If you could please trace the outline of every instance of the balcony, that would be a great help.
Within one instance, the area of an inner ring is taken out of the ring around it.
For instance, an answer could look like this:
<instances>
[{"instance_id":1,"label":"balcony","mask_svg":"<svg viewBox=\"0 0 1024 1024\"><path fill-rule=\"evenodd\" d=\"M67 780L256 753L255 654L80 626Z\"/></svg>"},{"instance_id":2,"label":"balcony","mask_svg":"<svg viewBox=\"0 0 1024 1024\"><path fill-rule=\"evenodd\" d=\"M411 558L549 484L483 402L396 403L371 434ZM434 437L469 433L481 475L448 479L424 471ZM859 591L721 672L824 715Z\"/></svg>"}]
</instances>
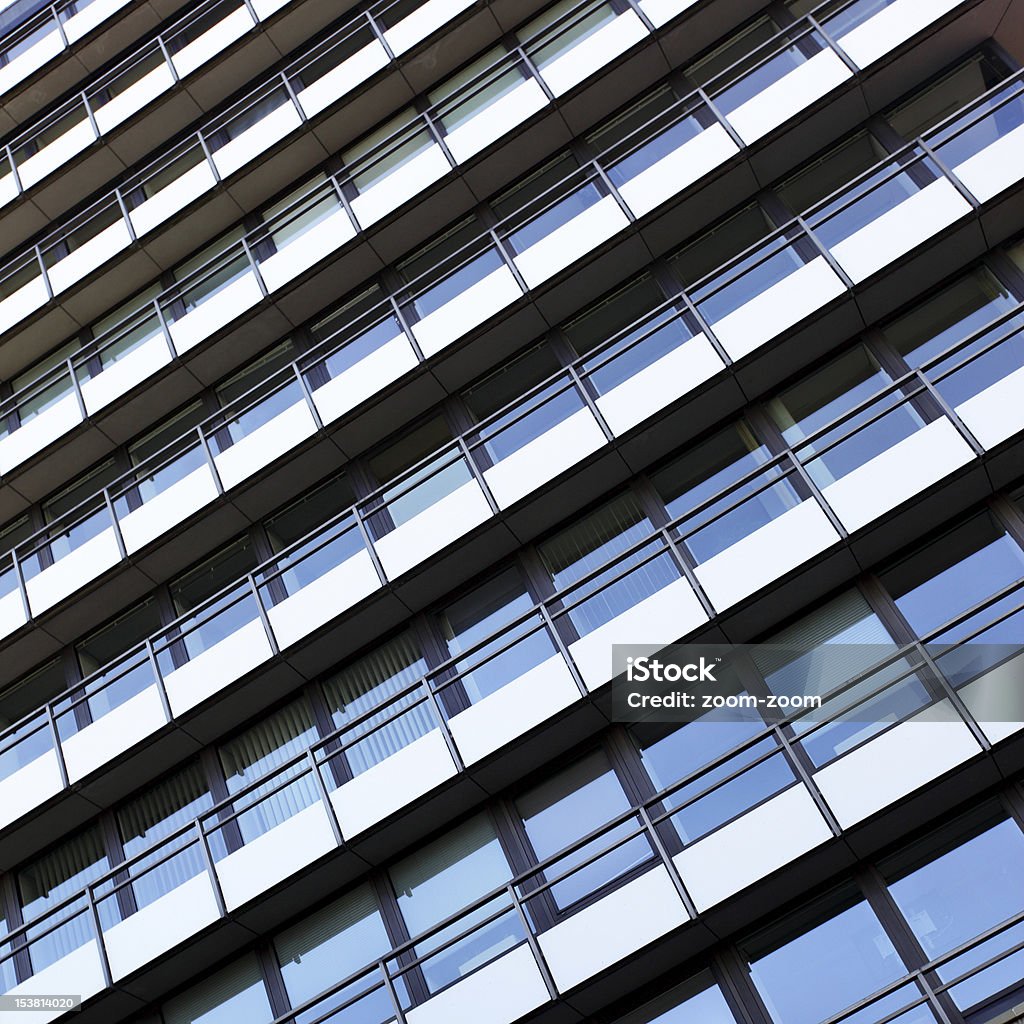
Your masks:
<instances>
[{"instance_id":1,"label":"balcony","mask_svg":"<svg viewBox=\"0 0 1024 1024\"><path fill-rule=\"evenodd\" d=\"M573 256L581 256L625 228L633 217L647 215L655 202L669 202L673 183L677 194L691 180L674 172L683 157L697 176L739 150L705 101L688 99L597 161L509 220L482 250L466 253L425 276L433 279L401 300L424 307L412 327L422 352L428 359L520 298L524 289L545 284ZM274 297L339 254L361 235L339 198L345 182L327 182L247 240L244 248L214 259L209 272L216 279L219 260L249 259L251 270L206 309L175 320L166 305L183 291L172 292L163 309L179 342L175 355L184 355L263 302L263 290ZM737 358L817 309L829 306L842 291L842 270L815 233L788 229L766 243L763 253L739 260L730 279L709 283L698 297L714 315L726 349ZM216 160L223 147L210 156L199 142L188 141L167 165L173 179L147 177L124 193L128 229L107 222L116 207L104 205L102 218L82 225L77 235L88 240L69 256L74 262L55 284L66 289L84 271L90 252L124 254L127 235L153 230L217 182ZM351 207L356 210L425 157L441 159L440 147L425 129L409 129L371 153L350 178L363 184ZM513 53L456 96L440 104L434 116L458 130L480 118L495 126L489 107L505 101L497 83L524 81L522 60ZM0 322L13 324L47 303L53 284L28 256L11 268L0 309ZM846 200L842 209L825 211L823 231L835 233L837 222L852 224L851 207L892 191L892 176L910 180L911 172L887 170L880 185ZM992 133L1005 103L994 114L983 107L971 114L973 138ZM77 423L70 402L50 419L55 431ZM41 432L41 444L25 438L25 458L37 454L56 435ZM241 124L248 124L251 100L231 115ZM292 108L276 104L259 126ZM408 363L403 344L395 342L395 363ZM228 146L252 136L257 127L247 127ZM59 238L46 250L57 254L65 243ZM153 345L154 368L166 365ZM263 256L261 242L270 242L274 254ZM47 255L40 251L35 261L46 267ZM113 402L114 380L103 404ZM485 91L492 104L480 106ZM305 308L295 299L287 308ZM755 291L757 301L741 301ZM134 387L143 382L126 374ZM510 261L499 246L513 253Z\"/></svg>"}]
</instances>

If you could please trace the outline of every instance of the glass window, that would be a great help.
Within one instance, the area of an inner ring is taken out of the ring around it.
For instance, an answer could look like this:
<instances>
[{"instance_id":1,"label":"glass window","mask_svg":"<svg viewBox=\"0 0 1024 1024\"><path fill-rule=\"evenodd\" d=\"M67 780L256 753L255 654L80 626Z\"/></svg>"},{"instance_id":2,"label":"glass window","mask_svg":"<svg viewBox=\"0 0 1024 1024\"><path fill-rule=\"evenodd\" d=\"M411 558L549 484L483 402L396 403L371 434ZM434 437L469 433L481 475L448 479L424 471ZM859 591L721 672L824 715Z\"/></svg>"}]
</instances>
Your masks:
<instances>
[{"instance_id":1,"label":"glass window","mask_svg":"<svg viewBox=\"0 0 1024 1024\"><path fill-rule=\"evenodd\" d=\"M117 809L116 816L126 859L140 855L207 811L214 803L201 767L196 762L148 789L142 794ZM141 909L205 870L204 858L193 829L180 838L159 846L150 857L143 856L132 868L132 889L137 907ZM216 835L211 838L218 853L223 853Z\"/></svg>"},{"instance_id":2,"label":"glass window","mask_svg":"<svg viewBox=\"0 0 1024 1024\"><path fill-rule=\"evenodd\" d=\"M5 728L21 719L65 691L67 687L64 665L60 659L55 660L23 677L19 680L0 689L0 728ZM48 747L50 738L44 733L38 737Z\"/></svg>"},{"instance_id":3,"label":"glass window","mask_svg":"<svg viewBox=\"0 0 1024 1024\"><path fill-rule=\"evenodd\" d=\"M930 960L937 958L1024 910L1024 836L1012 820L1004 820L983 828L945 853L917 867L913 862L922 859L916 848L882 866L883 873L890 877L889 891ZM1020 989L1024 963L1024 953L1017 952L952 989L953 998L962 1010L1008 988ZM938 975L947 982L1024 940L1024 926L1018 924L939 968Z\"/></svg>"},{"instance_id":4,"label":"glass window","mask_svg":"<svg viewBox=\"0 0 1024 1024\"><path fill-rule=\"evenodd\" d=\"M781 476L781 468L774 466L754 475L739 487L731 486L753 473L772 458L769 448L759 441L748 423L740 421L726 427L697 445L653 475L651 480L673 519L689 515L679 526L686 547L699 565L750 534L798 503L799 497L790 478L783 478L722 515L722 509L739 502L742 496L761 487L770 479ZM700 512L693 511L706 502L711 502Z\"/></svg>"},{"instance_id":5,"label":"glass window","mask_svg":"<svg viewBox=\"0 0 1024 1024\"><path fill-rule=\"evenodd\" d=\"M845 896L846 907L837 911L833 905L821 903L756 937L743 949L749 960L751 977L773 1020L778 1024L816 1024L905 975L905 966L870 906L851 892Z\"/></svg>"},{"instance_id":6,"label":"glass window","mask_svg":"<svg viewBox=\"0 0 1024 1024\"><path fill-rule=\"evenodd\" d=\"M478 423L514 402L533 388L556 373L561 368L557 357L549 345L542 343L515 357L477 383L462 392L462 398L474 421Z\"/></svg>"},{"instance_id":7,"label":"glass window","mask_svg":"<svg viewBox=\"0 0 1024 1024\"><path fill-rule=\"evenodd\" d=\"M644 274L597 303L561 328L577 355L584 355L623 330L640 320L664 302L665 297L662 290L650 275ZM646 324L640 330L648 329Z\"/></svg>"},{"instance_id":8,"label":"glass window","mask_svg":"<svg viewBox=\"0 0 1024 1024\"><path fill-rule=\"evenodd\" d=\"M634 103L624 111L610 119L587 135L586 139L596 152L604 153L677 103L676 94L670 85L661 85L650 93ZM638 137L631 140L631 145L641 141Z\"/></svg>"},{"instance_id":9,"label":"glass window","mask_svg":"<svg viewBox=\"0 0 1024 1024\"><path fill-rule=\"evenodd\" d=\"M317 800L317 791L310 774L299 775L307 767L302 761L284 771L274 772L276 768L305 751L319 736L306 698L302 697L249 728L239 736L220 746L219 755L229 793L234 794L273 772L271 779L249 791L235 803L234 809L248 808L236 818L244 842L251 841Z\"/></svg>"},{"instance_id":10,"label":"glass window","mask_svg":"<svg viewBox=\"0 0 1024 1024\"><path fill-rule=\"evenodd\" d=\"M17 879L24 920L29 923L50 909L81 892L86 885L101 876L110 867L99 826L93 826L36 858L18 872ZM85 944L93 936L93 927L83 899L74 902L66 909L40 922L38 926L29 930L29 950L34 972L39 972ZM53 925L66 919L66 923L51 931Z\"/></svg>"},{"instance_id":11,"label":"glass window","mask_svg":"<svg viewBox=\"0 0 1024 1024\"><path fill-rule=\"evenodd\" d=\"M163 1024L237 1024L240 1020L252 1024L268 1024L274 1017L259 966L254 955L248 955L165 1003L162 1008Z\"/></svg>"},{"instance_id":12,"label":"glass window","mask_svg":"<svg viewBox=\"0 0 1024 1024\"><path fill-rule=\"evenodd\" d=\"M774 230L775 225L760 206L754 203L727 218L685 246L668 260L676 275L684 286L690 286L752 246L761 241ZM739 262L730 272L735 272L743 266Z\"/></svg>"},{"instance_id":13,"label":"glass window","mask_svg":"<svg viewBox=\"0 0 1024 1024\"><path fill-rule=\"evenodd\" d=\"M557 156L548 163L511 187L490 203L492 209L499 219L505 218L526 206L564 179L579 167L579 162L573 154L565 153ZM552 201L554 192L545 197L544 202ZM544 220L542 216L538 221Z\"/></svg>"},{"instance_id":14,"label":"glass window","mask_svg":"<svg viewBox=\"0 0 1024 1024\"><path fill-rule=\"evenodd\" d=\"M749 55L753 51L777 35L779 27L772 18L766 16L758 19L749 25L735 32L706 55L684 69L686 77L693 85L701 87L706 85L716 76Z\"/></svg>"},{"instance_id":15,"label":"glass window","mask_svg":"<svg viewBox=\"0 0 1024 1024\"><path fill-rule=\"evenodd\" d=\"M573 48L590 35L614 19L616 15L612 4L607 2L595 2L588 5L579 4L579 0L561 0L525 25L517 34L520 41L529 42L560 18L564 18L550 35L545 35L542 45L532 50L531 54L537 66L542 69Z\"/></svg>"},{"instance_id":16,"label":"glass window","mask_svg":"<svg viewBox=\"0 0 1024 1024\"><path fill-rule=\"evenodd\" d=\"M703 772L661 800L665 809L678 811L669 819L683 842L691 843L746 811L792 783L796 779L783 756L770 757L727 782L722 781L773 749L780 749L774 737L766 737L736 754L712 770ZM661 791L694 774L739 745L753 739L764 730L765 724L755 710L715 709L686 724L646 722L630 725L630 734L656 791ZM716 692L742 695L745 691L737 679L722 675Z\"/></svg>"},{"instance_id":17,"label":"glass window","mask_svg":"<svg viewBox=\"0 0 1024 1024\"><path fill-rule=\"evenodd\" d=\"M939 79L921 89L886 115L889 124L907 140L914 139L999 83L1008 70L987 54L975 54Z\"/></svg>"},{"instance_id":18,"label":"glass window","mask_svg":"<svg viewBox=\"0 0 1024 1024\"><path fill-rule=\"evenodd\" d=\"M918 367L1018 305L1006 289L985 267L973 271L924 301L883 328L884 335L911 367ZM958 362L973 349L972 345L957 355Z\"/></svg>"},{"instance_id":19,"label":"glass window","mask_svg":"<svg viewBox=\"0 0 1024 1024\"><path fill-rule=\"evenodd\" d=\"M505 570L451 603L438 614L439 625L450 656L456 656L482 643L480 648L455 663L455 672L461 672L460 682L471 702L475 703L518 677L556 653L554 644L547 631L537 628L542 622L539 614L530 614L536 605L518 570L514 567ZM492 656L493 652L509 644L515 637L523 637L498 655ZM510 623L522 616L526 618L518 625L509 629ZM482 642L495 635L490 643Z\"/></svg>"},{"instance_id":20,"label":"glass window","mask_svg":"<svg viewBox=\"0 0 1024 1024\"><path fill-rule=\"evenodd\" d=\"M245 234L243 226L237 226L221 235L202 249L199 253L177 265L171 272L175 281L181 281L213 259L241 241ZM236 275L231 275L223 279L218 276L216 285L211 282L210 286L211 290L225 283ZM249 267L247 261L244 266Z\"/></svg>"},{"instance_id":21,"label":"glass window","mask_svg":"<svg viewBox=\"0 0 1024 1024\"><path fill-rule=\"evenodd\" d=\"M374 891L369 884L363 884L330 904L306 916L301 922L279 934L274 941L274 947L291 1006L298 1006L357 971L375 958L384 955L391 947ZM386 988L381 988L358 1003L354 1021L382 1023L394 1015ZM368 979L346 986L330 998L295 1018L298 1024L318 1019L333 1007L353 998L378 976L372 976ZM349 1020L349 1013L342 1013L341 1019Z\"/></svg>"},{"instance_id":22,"label":"glass window","mask_svg":"<svg viewBox=\"0 0 1024 1024\"><path fill-rule=\"evenodd\" d=\"M341 204L333 189L324 189L328 179L325 173L320 172L276 202L261 210L262 223L274 225L270 235L277 250L284 248L294 239L339 209ZM277 220L286 210L288 215L283 219ZM315 192L320 198L315 200L311 198Z\"/></svg>"},{"instance_id":23,"label":"glass window","mask_svg":"<svg viewBox=\"0 0 1024 1024\"><path fill-rule=\"evenodd\" d=\"M651 1000L624 1017L616 1019L615 1024L735 1024L735 1019L720 989L713 979L709 971L702 971L699 975Z\"/></svg>"},{"instance_id":24,"label":"glass window","mask_svg":"<svg viewBox=\"0 0 1024 1024\"><path fill-rule=\"evenodd\" d=\"M449 830L441 837L399 861L389 871L400 909L411 935L415 937L508 881L511 871L492 823L486 814L480 814ZM429 989L433 992L454 981L521 941L523 934L516 914L507 913L479 929L471 932L422 964L422 970ZM463 916L416 946L417 955L424 955L510 904L504 896L497 896L473 912Z\"/></svg>"},{"instance_id":25,"label":"glass window","mask_svg":"<svg viewBox=\"0 0 1024 1024\"><path fill-rule=\"evenodd\" d=\"M809 474L819 487L825 487L843 477L920 429L925 420L910 402L900 402L900 393L890 392L846 418L808 443L804 440L859 406L892 382L892 378L865 346L857 345L782 392L768 402L768 409L788 445L799 446L799 458L807 464ZM824 454L812 458L812 454L825 449Z\"/></svg>"},{"instance_id":26,"label":"glass window","mask_svg":"<svg viewBox=\"0 0 1024 1024\"><path fill-rule=\"evenodd\" d=\"M171 597L177 614L181 615L197 607L219 591L233 583L252 569L256 563L254 550L250 538L244 537L223 547L217 554L199 564L171 582L169 586Z\"/></svg>"},{"instance_id":27,"label":"glass window","mask_svg":"<svg viewBox=\"0 0 1024 1024\"><path fill-rule=\"evenodd\" d=\"M160 627L160 617L155 598L150 597L140 600L121 616L104 626L75 646L83 678L109 664L132 647L140 643Z\"/></svg>"},{"instance_id":28,"label":"glass window","mask_svg":"<svg viewBox=\"0 0 1024 1024\"><path fill-rule=\"evenodd\" d=\"M349 477L343 473L339 473L280 512L268 518L266 522L266 530L274 553L278 552L299 540L352 505L354 501L354 494Z\"/></svg>"},{"instance_id":29,"label":"glass window","mask_svg":"<svg viewBox=\"0 0 1024 1024\"><path fill-rule=\"evenodd\" d=\"M428 672L428 664L413 633L406 631L372 650L324 680L323 691L335 727L340 728L386 701L394 694L412 685ZM409 707L425 694L421 687L412 690L405 696L388 704L387 708L370 716L359 726L344 733L341 739L347 744L345 758L353 775L358 775L437 726L430 703L421 702ZM384 721L392 723L375 729Z\"/></svg>"},{"instance_id":30,"label":"glass window","mask_svg":"<svg viewBox=\"0 0 1024 1024\"><path fill-rule=\"evenodd\" d=\"M433 138L420 118L412 108L405 108L379 128L362 138L354 145L343 151L342 158L346 167L355 172L350 179L353 188L359 193L364 193L392 173L435 145Z\"/></svg>"},{"instance_id":31,"label":"glass window","mask_svg":"<svg viewBox=\"0 0 1024 1024\"><path fill-rule=\"evenodd\" d=\"M54 384L42 390L35 391L33 395L21 401L17 408L18 421L23 425L49 408L72 390L71 374L64 372ZM16 395L24 389L29 387L73 357L81 347L76 339L64 345L11 380L12 393Z\"/></svg>"},{"instance_id":32,"label":"glass window","mask_svg":"<svg viewBox=\"0 0 1024 1024\"><path fill-rule=\"evenodd\" d=\"M439 121L446 133L452 132L523 83L524 79L523 71L518 64L503 61L499 70L494 66L510 52L506 46L500 45L489 50L462 70L449 78L441 86L427 93L430 104L440 111ZM464 89L456 99L448 103L444 102L454 95Z\"/></svg>"},{"instance_id":33,"label":"glass window","mask_svg":"<svg viewBox=\"0 0 1024 1024\"><path fill-rule=\"evenodd\" d=\"M770 636L754 650L754 661L772 692L781 695L818 694L825 697L856 676L889 657L898 648L883 623L858 590L849 590ZM827 707L827 712L793 724L798 735L821 722L826 722L801 741L814 763L820 766L880 731L885 724L901 720L928 702L928 690L915 673L907 674L908 664L904 659L889 663L837 696Z\"/></svg>"},{"instance_id":34,"label":"glass window","mask_svg":"<svg viewBox=\"0 0 1024 1024\"><path fill-rule=\"evenodd\" d=\"M112 459L104 462L76 478L73 482L43 502L42 506L45 522L51 523L68 513L110 484L117 476L117 469Z\"/></svg>"},{"instance_id":35,"label":"glass window","mask_svg":"<svg viewBox=\"0 0 1024 1024\"><path fill-rule=\"evenodd\" d=\"M598 749L516 798L515 805L538 861L545 861L589 833L597 830L610 819L630 808L631 804L605 753ZM559 909L564 909L591 894L650 857L650 844L644 836L636 836L554 885L549 892ZM561 876L637 829L636 819L629 819L574 852L555 861L545 873L551 877Z\"/></svg>"},{"instance_id":36,"label":"glass window","mask_svg":"<svg viewBox=\"0 0 1024 1024\"><path fill-rule=\"evenodd\" d=\"M454 438L452 432L443 416L437 415L423 422L367 459L367 463L375 483L389 484L417 463L425 462L419 469L385 488L376 500L386 507L392 523L396 528L431 506L469 479L469 470L463 459L453 459L451 451L434 455ZM371 521L371 526L380 529L375 516Z\"/></svg>"},{"instance_id":37,"label":"glass window","mask_svg":"<svg viewBox=\"0 0 1024 1024\"><path fill-rule=\"evenodd\" d=\"M869 131L862 131L829 150L775 187L774 191L794 215L806 211L823 199L839 190L887 156L886 150Z\"/></svg>"},{"instance_id":38,"label":"glass window","mask_svg":"<svg viewBox=\"0 0 1024 1024\"><path fill-rule=\"evenodd\" d=\"M539 545L540 557L557 591L581 583L566 596L574 605L568 613L568 618L579 635L584 635L630 609L678 578L679 572L666 550L657 555L658 540L640 543L652 533L652 524L633 494L625 493L611 500ZM594 576L580 583L594 571Z\"/></svg>"},{"instance_id":39,"label":"glass window","mask_svg":"<svg viewBox=\"0 0 1024 1024\"><path fill-rule=\"evenodd\" d=\"M882 576L882 581L894 598L899 609L917 634L924 637L951 619L983 601L996 591L1024 577L1024 554L990 512L983 512L924 546L899 562ZM938 642L954 642L959 635L976 628L968 621L935 637ZM996 615L997 605L988 610L989 615ZM1010 595L1011 603L1017 599Z\"/></svg>"}]
</instances>

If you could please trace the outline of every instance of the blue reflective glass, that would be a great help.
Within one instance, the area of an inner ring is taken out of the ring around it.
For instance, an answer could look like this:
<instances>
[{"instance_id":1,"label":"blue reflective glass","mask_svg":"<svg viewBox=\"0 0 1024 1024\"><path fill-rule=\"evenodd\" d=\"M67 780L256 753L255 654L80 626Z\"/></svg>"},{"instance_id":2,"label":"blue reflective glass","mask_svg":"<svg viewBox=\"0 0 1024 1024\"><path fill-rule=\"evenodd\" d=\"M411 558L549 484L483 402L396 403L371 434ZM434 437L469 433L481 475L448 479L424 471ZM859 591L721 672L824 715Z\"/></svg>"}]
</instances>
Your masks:
<instances>
[{"instance_id":1,"label":"blue reflective glass","mask_svg":"<svg viewBox=\"0 0 1024 1024\"><path fill-rule=\"evenodd\" d=\"M1014 822L1007 819L888 886L891 894L929 959L936 959L1024 910L1024 836ZM955 990L956 1002L964 1009L1012 985L1020 985L1024 970L1024 953L1016 953L963 983ZM987 941L983 950L959 956L938 970L941 980L950 981L1021 940L1021 927Z\"/></svg>"},{"instance_id":2,"label":"blue reflective glass","mask_svg":"<svg viewBox=\"0 0 1024 1024\"><path fill-rule=\"evenodd\" d=\"M804 932L798 937L751 963L751 977L776 1024L816 1024L905 975L906 969L881 924L867 903L861 902Z\"/></svg>"}]
</instances>

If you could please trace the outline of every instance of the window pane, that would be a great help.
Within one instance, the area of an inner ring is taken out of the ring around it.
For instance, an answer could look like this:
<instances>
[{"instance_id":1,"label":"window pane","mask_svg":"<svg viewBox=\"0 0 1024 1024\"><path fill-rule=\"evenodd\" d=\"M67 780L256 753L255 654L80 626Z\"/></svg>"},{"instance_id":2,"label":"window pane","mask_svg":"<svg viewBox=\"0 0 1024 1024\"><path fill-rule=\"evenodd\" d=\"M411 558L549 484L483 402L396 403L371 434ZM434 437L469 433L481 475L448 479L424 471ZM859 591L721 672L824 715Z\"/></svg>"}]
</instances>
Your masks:
<instances>
[{"instance_id":1,"label":"window pane","mask_svg":"<svg viewBox=\"0 0 1024 1024\"><path fill-rule=\"evenodd\" d=\"M282 932L273 942L291 1005L298 1006L366 965L389 950L391 946L372 886L365 884L308 916L298 924ZM386 989L381 989L358 1004L358 1014L353 1020L377 1022L387 1020L393 1013ZM329 1000L318 1004L306 1014L296 1017L299 1022L324 1014L330 1007L347 1001L367 986L367 982L358 982L344 988Z\"/></svg>"},{"instance_id":2,"label":"window pane","mask_svg":"<svg viewBox=\"0 0 1024 1024\"><path fill-rule=\"evenodd\" d=\"M593 306L562 328L577 355L584 355L600 344L636 322L663 303L664 297L662 290L650 275L643 275Z\"/></svg>"},{"instance_id":3,"label":"window pane","mask_svg":"<svg viewBox=\"0 0 1024 1024\"><path fill-rule=\"evenodd\" d=\"M817 1024L905 974L905 967L878 919L866 902L859 902L762 954L755 952L750 963L751 976L775 1024Z\"/></svg>"},{"instance_id":4,"label":"window pane","mask_svg":"<svg viewBox=\"0 0 1024 1024\"><path fill-rule=\"evenodd\" d=\"M1024 910L1024 836L1014 822L1006 819L889 885L891 894L930 960L965 943ZM953 989L954 1000L964 1009L1010 986L1020 985L1024 966L1024 953L1018 952ZM968 954L961 955L939 969L938 975L947 982L1022 940L1024 929L1019 925L1001 933Z\"/></svg>"},{"instance_id":5,"label":"window pane","mask_svg":"<svg viewBox=\"0 0 1024 1024\"><path fill-rule=\"evenodd\" d=\"M726 219L687 245L668 260L682 284L689 287L763 239L776 227L758 204L753 204ZM729 272L736 272L744 264L738 263Z\"/></svg>"},{"instance_id":6,"label":"window pane","mask_svg":"<svg viewBox=\"0 0 1024 1024\"><path fill-rule=\"evenodd\" d=\"M604 751L595 751L519 797L515 803L538 861L544 861L630 807L630 803ZM637 836L552 886L550 893L560 910L586 897L649 857L651 853L649 842L642 836ZM571 854L554 862L545 874L550 878L560 876L636 829L636 820L628 820Z\"/></svg>"},{"instance_id":7,"label":"window pane","mask_svg":"<svg viewBox=\"0 0 1024 1024\"><path fill-rule=\"evenodd\" d=\"M486 815L481 814L450 830L443 836L398 862L389 872L397 897L398 903L411 935L416 936L509 880L511 873L493 826ZM509 912L451 945L437 956L422 963L423 973L429 989L434 991L454 981L520 941L523 935L517 917ZM508 904L505 896L499 896L416 946L417 955L425 954Z\"/></svg>"},{"instance_id":8,"label":"window pane","mask_svg":"<svg viewBox=\"0 0 1024 1024\"><path fill-rule=\"evenodd\" d=\"M426 674L428 665L414 636L406 632L383 644L325 680L323 690L335 726L339 728L369 711ZM369 716L362 724L342 735L343 742L353 744L346 749L345 758L353 775L358 775L437 726L430 705L423 701L403 714L399 713L423 695L423 689L418 687L380 712ZM390 723L374 730L375 726L386 721Z\"/></svg>"},{"instance_id":9,"label":"window pane","mask_svg":"<svg viewBox=\"0 0 1024 1024\"><path fill-rule=\"evenodd\" d=\"M872 134L866 131L859 133L830 150L775 187L775 192L793 214L800 214L840 189L886 157L886 151Z\"/></svg>"},{"instance_id":10,"label":"window pane","mask_svg":"<svg viewBox=\"0 0 1024 1024\"><path fill-rule=\"evenodd\" d=\"M983 601L993 593L1024 576L1024 554L990 512L985 512L962 524L903 560L881 577L883 582L895 599L899 609L919 636L924 636L951 619ZM943 633L942 642L955 642L957 632L970 631L963 625Z\"/></svg>"},{"instance_id":11,"label":"window pane","mask_svg":"<svg viewBox=\"0 0 1024 1024\"><path fill-rule=\"evenodd\" d=\"M255 956L246 956L163 1005L162 1012L164 1024L237 1024L240 1020L250 1024L266 1024L274 1018L265 987Z\"/></svg>"}]
</instances>

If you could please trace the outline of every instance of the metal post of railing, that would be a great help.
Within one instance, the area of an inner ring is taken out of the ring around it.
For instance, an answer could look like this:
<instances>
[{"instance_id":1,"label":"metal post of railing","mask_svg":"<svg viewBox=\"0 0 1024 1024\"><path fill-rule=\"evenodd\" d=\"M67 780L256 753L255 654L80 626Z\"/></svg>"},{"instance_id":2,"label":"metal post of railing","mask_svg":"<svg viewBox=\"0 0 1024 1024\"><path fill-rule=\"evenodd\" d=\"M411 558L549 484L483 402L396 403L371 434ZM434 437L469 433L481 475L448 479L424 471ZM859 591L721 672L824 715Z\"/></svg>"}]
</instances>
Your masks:
<instances>
[{"instance_id":1,"label":"metal post of railing","mask_svg":"<svg viewBox=\"0 0 1024 1024\"><path fill-rule=\"evenodd\" d=\"M473 457L463 435L459 435L454 441L466 462L471 474L480 488L490 508L492 516L498 516L501 510L484 477L483 473Z\"/></svg>"},{"instance_id":2,"label":"metal post of railing","mask_svg":"<svg viewBox=\"0 0 1024 1024\"><path fill-rule=\"evenodd\" d=\"M256 603L257 613L266 634L273 656L280 655L280 649L266 610L263 603L259 589L253 574L249 572L245 579L249 586Z\"/></svg>"},{"instance_id":3,"label":"metal post of railing","mask_svg":"<svg viewBox=\"0 0 1024 1024\"><path fill-rule=\"evenodd\" d=\"M382 563L358 506L354 506L353 515L364 544L365 548L378 575L381 587L386 587L390 582L386 574Z\"/></svg>"},{"instance_id":4,"label":"metal post of railing","mask_svg":"<svg viewBox=\"0 0 1024 1024\"><path fill-rule=\"evenodd\" d=\"M53 740L55 755L58 763L58 767L62 782L62 788L66 790L70 787L70 782L58 727L52 704L48 701L44 706L48 723Z\"/></svg>"},{"instance_id":5,"label":"metal post of railing","mask_svg":"<svg viewBox=\"0 0 1024 1024\"><path fill-rule=\"evenodd\" d=\"M145 647L148 659L150 663L161 704L168 723L174 722L174 715L170 704L165 682L157 660L155 649L151 637L147 637L145 641Z\"/></svg>"},{"instance_id":6,"label":"metal post of railing","mask_svg":"<svg viewBox=\"0 0 1024 1024\"><path fill-rule=\"evenodd\" d=\"M552 973L524 908L516 893L514 884L509 883L506 889L508 896L516 910L528 944L551 1000L557 1000L560 995Z\"/></svg>"},{"instance_id":7,"label":"metal post of railing","mask_svg":"<svg viewBox=\"0 0 1024 1024\"><path fill-rule=\"evenodd\" d=\"M180 80L178 73L167 47L162 34L156 37L156 43L172 76L173 81L175 85L179 84Z\"/></svg>"},{"instance_id":8,"label":"metal post of railing","mask_svg":"<svg viewBox=\"0 0 1024 1024\"><path fill-rule=\"evenodd\" d=\"M307 748L305 755L309 763L313 778L313 783L319 797L325 808L336 843L339 848L344 847L345 843L337 816L327 790L312 748Z\"/></svg>"},{"instance_id":9,"label":"metal post of railing","mask_svg":"<svg viewBox=\"0 0 1024 1024\"><path fill-rule=\"evenodd\" d=\"M666 870L673 885L691 920L698 918L698 912L695 904L687 891L681 875L667 849L656 826L652 820L647 805L641 804L638 808L638 815L656 853Z\"/></svg>"},{"instance_id":10,"label":"metal post of railing","mask_svg":"<svg viewBox=\"0 0 1024 1024\"><path fill-rule=\"evenodd\" d=\"M104 488L102 493L104 501L111 523L121 560L127 560L128 555L119 520L115 513L108 488Z\"/></svg>"}]
</instances>

